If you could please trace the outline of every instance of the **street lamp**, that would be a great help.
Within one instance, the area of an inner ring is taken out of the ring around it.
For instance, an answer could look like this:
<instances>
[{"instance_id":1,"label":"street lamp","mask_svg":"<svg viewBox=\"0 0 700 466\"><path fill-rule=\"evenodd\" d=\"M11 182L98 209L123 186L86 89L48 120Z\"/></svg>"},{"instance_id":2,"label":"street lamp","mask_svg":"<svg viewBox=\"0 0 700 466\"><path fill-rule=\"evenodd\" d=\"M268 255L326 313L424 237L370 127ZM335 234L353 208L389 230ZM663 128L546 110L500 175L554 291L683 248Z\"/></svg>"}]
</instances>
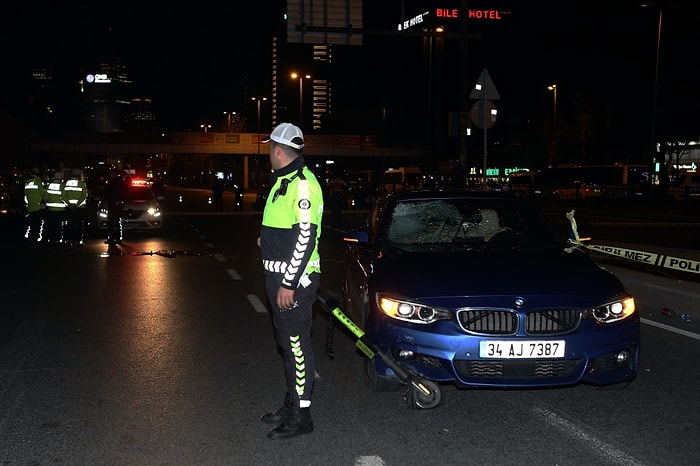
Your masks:
<instances>
[{"instance_id":1,"label":"street lamp","mask_svg":"<svg viewBox=\"0 0 700 466\"><path fill-rule=\"evenodd\" d=\"M261 118L260 114L261 110L261 101L266 101L268 97L257 98L259 97L252 97L252 100L257 102L257 155L260 155L260 126Z\"/></svg>"},{"instance_id":2,"label":"street lamp","mask_svg":"<svg viewBox=\"0 0 700 466\"><path fill-rule=\"evenodd\" d=\"M547 87L548 90L553 91L553 135L557 134L556 133L557 125L557 86L556 84L552 84Z\"/></svg>"},{"instance_id":3,"label":"street lamp","mask_svg":"<svg viewBox=\"0 0 700 466\"><path fill-rule=\"evenodd\" d=\"M434 149L434 136L436 132L436 119L433 117L436 110L436 101L440 101L440 85L434 88L434 82L441 82L441 74L443 70L441 66L444 58L444 36L445 29L441 24L431 29L427 28L423 30L423 49L425 64L427 68L427 85L425 115L426 125L428 129L426 143L428 152L432 154ZM438 79L434 81L434 47L438 53L435 56L438 63ZM434 89L439 91L434 94ZM435 94L438 94L436 99Z\"/></svg>"},{"instance_id":4,"label":"street lamp","mask_svg":"<svg viewBox=\"0 0 700 466\"><path fill-rule=\"evenodd\" d=\"M210 124L203 123L199 126L203 129L204 132L208 132L212 125Z\"/></svg>"},{"instance_id":5,"label":"street lamp","mask_svg":"<svg viewBox=\"0 0 700 466\"><path fill-rule=\"evenodd\" d=\"M552 84L547 87L548 90L553 92L553 116L552 137L548 152L548 166L552 167L552 163L554 154L554 145L556 141L557 121L557 84Z\"/></svg>"},{"instance_id":6,"label":"street lamp","mask_svg":"<svg viewBox=\"0 0 700 466\"><path fill-rule=\"evenodd\" d=\"M655 161L657 152L656 146L656 122L657 106L658 92L659 70L660 49L663 17L663 9L661 5L658 5L652 1L641 3L641 7L656 7L658 10L658 18L657 33L656 48L655 69L653 95L652 118L650 136L650 148L652 160L651 159L652 165Z\"/></svg>"},{"instance_id":7,"label":"street lamp","mask_svg":"<svg viewBox=\"0 0 700 466\"><path fill-rule=\"evenodd\" d=\"M231 130L231 122L232 116L236 115L236 113L235 111L231 112L228 112L224 111L224 116L225 114L227 119L226 128L226 132L230 132Z\"/></svg>"},{"instance_id":8,"label":"street lamp","mask_svg":"<svg viewBox=\"0 0 700 466\"><path fill-rule=\"evenodd\" d=\"M309 79L312 77L308 74L302 76L294 71L291 75L292 79L299 79L299 126L303 128L303 110L302 112L303 106L303 78Z\"/></svg>"}]
</instances>

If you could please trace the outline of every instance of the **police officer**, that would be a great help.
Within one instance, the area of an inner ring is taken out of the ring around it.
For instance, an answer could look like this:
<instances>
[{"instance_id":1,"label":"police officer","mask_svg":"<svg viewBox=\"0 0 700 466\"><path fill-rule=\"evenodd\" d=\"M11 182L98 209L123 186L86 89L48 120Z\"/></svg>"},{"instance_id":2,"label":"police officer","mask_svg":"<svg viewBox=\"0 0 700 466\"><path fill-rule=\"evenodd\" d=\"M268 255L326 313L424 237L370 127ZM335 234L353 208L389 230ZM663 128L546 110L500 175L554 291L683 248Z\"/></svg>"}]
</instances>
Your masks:
<instances>
[{"instance_id":1,"label":"police officer","mask_svg":"<svg viewBox=\"0 0 700 466\"><path fill-rule=\"evenodd\" d=\"M123 238L122 219L121 218L127 186L126 182L115 169L109 171L109 178L103 192L103 202L107 210L107 238L104 244L120 244Z\"/></svg>"},{"instance_id":2,"label":"police officer","mask_svg":"<svg viewBox=\"0 0 700 466\"><path fill-rule=\"evenodd\" d=\"M38 243L43 240L44 224L45 204L47 200L47 193L43 181L39 176L40 172L39 168L34 167L24 180L24 201L27 212L25 217L26 222L25 239L32 243Z\"/></svg>"},{"instance_id":3,"label":"police officer","mask_svg":"<svg viewBox=\"0 0 700 466\"><path fill-rule=\"evenodd\" d=\"M48 242L53 243L61 243L65 242L65 236L66 212L67 204L64 198L64 183L63 179L64 175L63 171L56 171L53 176L53 180L49 181L48 185L46 189L47 194L46 209L47 207L46 228L47 232L46 237Z\"/></svg>"},{"instance_id":4,"label":"police officer","mask_svg":"<svg viewBox=\"0 0 700 466\"><path fill-rule=\"evenodd\" d=\"M222 174L221 176L215 175L212 184L212 200L213 206L215 211L224 211L224 200L223 202L225 187L225 182Z\"/></svg>"},{"instance_id":5,"label":"police officer","mask_svg":"<svg viewBox=\"0 0 700 466\"><path fill-rule=\"evenodd\" d=\"M275 411L261 416L263 422L277 426L268 433L268 438L275 439L287 438L313 431L310 409L315 372L315 362L311 339L312 323L312 306L316 300L320 281L320 259L318 247L323 211L323 193L318 181L306 165L302 153L304 142L303 133L298 127L289 123L280 123L262 143L270 143L270 162L273 173L271 181L272 188L263 212L261 232L257 242L260 247L265 277L265 288L271 304L277 344L281 348L287 390L283 405Z\"/></svg>"},{"instance_id":6,"label":"police officer","mask_svg":"<svg viewBox=\"0 0 700 466\"><path fill-rule=\"evenodd\" d=\"M330 200L332 216L332 225L339 228L341 226L342 210L346 197L347 184L338 174L331 172L331 177L327 183Z\"/></svg>"},{"instance_id":7,"label":"police officer","mask_svg":"<svg viewBox=\"0 0 700 466\"><path fill-rule=\"evenodd\" d=\"M66 218L67 223L66 234L66 239L70 244L80 245L84 245L84 231L85 213L88 196L88 189L86 184L82 178L82 171L79 169L72 169L70 178L66 180L64 188L64 199L67 205Z\"/></svg>"}]
</instances>

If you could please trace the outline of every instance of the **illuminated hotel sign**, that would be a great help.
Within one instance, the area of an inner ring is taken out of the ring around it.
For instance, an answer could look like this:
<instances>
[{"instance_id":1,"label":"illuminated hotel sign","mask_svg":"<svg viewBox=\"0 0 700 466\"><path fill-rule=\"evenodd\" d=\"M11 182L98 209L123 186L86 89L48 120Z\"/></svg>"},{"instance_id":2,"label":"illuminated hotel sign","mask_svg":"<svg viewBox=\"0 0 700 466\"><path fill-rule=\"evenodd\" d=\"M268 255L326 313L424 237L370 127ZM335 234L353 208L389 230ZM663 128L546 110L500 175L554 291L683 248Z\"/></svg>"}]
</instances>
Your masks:
<instances>
[{"instance_id":1,"label":"illuminated hotel sign","mask_svg":"<svg viewBox=\"0 0 700 466\"><path fill-rule=\"evenodd\" d=\"M426 12L419 14L408 20L404 21L398 25L398 31L405 30L413 26L420 24L424 22L424 17L430 13L427 11Z\"/></svg>"},{"instance_id":2,"label":"illuminated hotel sign","mask_svg":"<svg viewBox=\"0 0 700 466\"><path fill-rule=\"evenodd\" d=\"M478 20L493 20L495 21L503 19L503 17L511 14L511 11L487 10L471 10L471 9L466 12L467 19ZM430 11L426 11L398 24L398 30L400 31L405 30L422 23L426 20L425 16L429 16ZM438 18L451 19L457 19L461 16L459 10L454 8L436 8L433 15Z\"/></svg>"},{"instance_id":3,"label":"illuminated hotel sign","mask_svg":"<svg viewBox=\"0 0 700 466\"><path fill-rule=\"evenodd\" d=\"M503 12L496 10L468 10L468 18L471 19L501 20L503 15L511 13L509 12Z\"/></svg>"},{"instance_id":4,"label":"illuminated hotel sign","mask_svg":"<svg viewBox=\"0 0 700 466\"><path fill-rule=\"evenodd\" d=\"M436 9L436 15L437 17L450 18L457 18L458 16L458 10L456 9L443 9L440 8Z\"/></svg>"},{"instance_id":5,"label":"illuminated hotel sign","mask_svg":"<svg viewBox=\"0 0 700 466\"><path fill-rule=\"evenodd\" d=\"M86 81L89 83L111 83L111 80L106 73L98 73L94 74L88 74L86 77Z\"/></svg>"}]
</instances>

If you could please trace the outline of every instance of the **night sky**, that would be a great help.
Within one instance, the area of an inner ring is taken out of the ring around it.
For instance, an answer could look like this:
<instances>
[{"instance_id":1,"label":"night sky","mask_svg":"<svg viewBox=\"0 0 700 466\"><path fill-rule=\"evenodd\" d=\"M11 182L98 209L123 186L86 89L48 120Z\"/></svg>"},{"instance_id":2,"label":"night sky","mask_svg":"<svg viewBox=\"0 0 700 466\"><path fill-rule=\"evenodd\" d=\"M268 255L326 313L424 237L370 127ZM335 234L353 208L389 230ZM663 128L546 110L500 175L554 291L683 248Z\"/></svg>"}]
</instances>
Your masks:
<instances>
[{"instance_id":1,"label":"night sky","mask_svg":"<svg viewBox=\"0 0 700 466\"><path fill-rule=\"evenodd\" d=\"M279 26L283 1L276 0L245 3L230 2L225 9L206 3L179 8L173 3L132 2L77 2L72 6L55 6L55 2L18 3L16 15L3 14L1 40L5 49L0 106L12 111L23 104L28 73L32 66L51 63L61 86L77 86L77 79L91 63L104 57L117 56L126 64L138 95L152 98L163 120L181 130L239 104L244 95L270 95L270 38ZM558 84L558 111L563 119L581 95L592 96L613 108L630 133L648 131L652 105L658 9L640 7L638 0L545 0L534 2L519 0L469 0L471 9L491 9L504 13L500 21L470 21L467 86L471 89L482 69L487 68L500 94L499 111L502 116L501 132L532 117L543 117L552 112L552 93L547 91L547 84ZM457 40L448 40L443 58L436 60L431 78L438 91L428 91L422 39L385 35L366 35L364 47L335 47L333 73L339 77L334 88L334 111L346 114L350 132L366 129L352 122L373 120L383 105L391 112L391 131L412 133L422 127L427 92L435 92L440 116L459 109L457 98L459 51ZM683 125L700 131L700 99L698 47L700 43L700 9L696 0L664 1L664 17L660 62L658 108L661 132L665 125ZM460 1L365 0L365 29L393 31L401 18L402 4L406 17L439 6L459 9ZM448 30L458 31L457 21L445 21Z\"/></svg>"}]
</instances>

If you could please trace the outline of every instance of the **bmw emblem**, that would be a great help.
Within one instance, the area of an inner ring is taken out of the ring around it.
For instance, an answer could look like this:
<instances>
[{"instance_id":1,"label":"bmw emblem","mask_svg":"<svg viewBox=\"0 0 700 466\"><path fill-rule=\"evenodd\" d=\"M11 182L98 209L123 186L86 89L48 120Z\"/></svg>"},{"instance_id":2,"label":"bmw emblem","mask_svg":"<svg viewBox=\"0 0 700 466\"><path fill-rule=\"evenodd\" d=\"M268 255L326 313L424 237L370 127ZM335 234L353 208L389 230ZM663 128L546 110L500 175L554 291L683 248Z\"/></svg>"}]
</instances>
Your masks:
<instances>
[{"instance_id":1,"label":"bmw emblem","mask_svg":"<svg viewBox=\"0 0 700 466\"><path fill-rule=\"evenodd\" d=\"M525 306L526 302L526 301L524 298L520 297L516 297L514 300L514 304L516 308L521 308Z\"/></svg>"}]
</instances>

